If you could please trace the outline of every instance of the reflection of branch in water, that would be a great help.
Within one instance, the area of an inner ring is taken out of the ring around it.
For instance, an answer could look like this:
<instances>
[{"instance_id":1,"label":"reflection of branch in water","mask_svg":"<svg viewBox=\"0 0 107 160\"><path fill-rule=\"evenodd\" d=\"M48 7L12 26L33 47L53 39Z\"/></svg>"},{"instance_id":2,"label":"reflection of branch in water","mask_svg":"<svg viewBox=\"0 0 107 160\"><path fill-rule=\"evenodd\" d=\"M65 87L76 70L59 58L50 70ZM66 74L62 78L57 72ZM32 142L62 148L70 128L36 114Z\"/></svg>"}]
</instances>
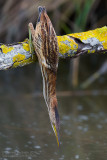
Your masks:
<instances>
[{"instance_id":1,"label":"reflection of branch in water","mask_svg":"<svg viewBox=\"0 0 107 160\"><path fill-rule=\"evenodd\" d=\"M83 89L87 88L89 85L90 85L102 75L106 73L107 71L107 61L105 61L105 64L104 62L100 69L91 76L84 82L82 84L80 87Z\"/></svg>"},{"instance_id":2,"label":"reflection of branch in water","mask_svg":"<svg viewBox=\"0 0 107 160\"><path fill-rule=\"evenodd\" d=\"M107 90L88 90L82 91L84 90L80 90L76 91L61 91L57 92L57 96L60 97L76 96L94 96L105 95L106 97L107 93ZM41 97L42 95L42 93L39 93L35 92L34 94L30 96L29 94L29 97ZM28 96L27 94L26 96Z\"/></svg>"},{"instance_id":3,"label":"reflection of branch in water","mask_svg":"<svg viewBox=\"0 0 107 160\"><path fill-rule=\"evenodd\" d=\"M77 90L79 91L75 90L77 91L61 91L57 92L57 96L60 97L69 97L73 96L74 97L79 96L77 97L82 96L98 96L102 95L103 96L107 96L107 90ZM39 98L43 97L42 92L35 92L31 94L17 94L17 99L23 99L21 98L25 99L28 98L26 99L33 98ZM4 100L5 99L13 99L14 100L12 95L8 94L7 95L3 96L5 95L1 95L0 98L0 99Z\"/></svg>"}]
</instances>

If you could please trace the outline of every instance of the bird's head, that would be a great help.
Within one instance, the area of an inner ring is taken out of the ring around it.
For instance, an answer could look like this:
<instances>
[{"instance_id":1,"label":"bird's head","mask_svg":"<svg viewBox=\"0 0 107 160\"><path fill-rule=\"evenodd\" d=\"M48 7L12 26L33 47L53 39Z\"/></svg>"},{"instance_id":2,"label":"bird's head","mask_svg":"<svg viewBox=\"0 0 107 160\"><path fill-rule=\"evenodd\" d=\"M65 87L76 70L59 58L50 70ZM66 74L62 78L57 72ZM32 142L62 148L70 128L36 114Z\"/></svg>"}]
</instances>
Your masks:
<instances>
[{"instance_id":1,"label":"bird's head","mask_svg":"<svg viewBox=\"0 0 107 160\"><path fill-rule=\"evenodd\" d=\"M46 13L46 11L45 7L39 6L38 9L39 14L37 22L40 22L42 17L43 20L44 16L44 13Z\"/></svg>"}]
</instances>

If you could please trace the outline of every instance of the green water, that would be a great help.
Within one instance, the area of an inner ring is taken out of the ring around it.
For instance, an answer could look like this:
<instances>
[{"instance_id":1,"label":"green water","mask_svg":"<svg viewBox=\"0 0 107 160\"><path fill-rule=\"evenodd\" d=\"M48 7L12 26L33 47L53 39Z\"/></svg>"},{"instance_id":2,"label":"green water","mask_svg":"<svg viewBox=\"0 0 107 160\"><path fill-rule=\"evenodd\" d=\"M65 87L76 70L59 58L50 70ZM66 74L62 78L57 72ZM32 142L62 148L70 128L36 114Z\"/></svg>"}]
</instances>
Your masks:
<instances>
[{"instance_id":1,"label":"green water","mask_svg":"<svg viewBox=\"0 0 107 160\"><path fill-rule=\"evenodd\" d=\"M41 90L42 86L40 85L40 94L38 93L36 96L36 88L39 88L36 84L38 84L38 80L36 79L36 75L40 75L36 72L35 76L35 69L34 64L30 66L22 69L18 69L4 72L5 71L1 71L0 88L0 160L36 160L34 159L42 160L73 160L77 159L82 160L107 160L107 96L105 95L94 96L92 95L76 96L64 95L62 96L59 92L63 87L66 91L66 85L63 81L58 85L58 105L60 116L60 133L61 143L60 148L58 148L56 140L50 124L46 106L43 97L41 96ZM41 85L41 77L40 79L40 83ZM59 83L60 76L58 81Z\"/></svg>"}]
</instances>

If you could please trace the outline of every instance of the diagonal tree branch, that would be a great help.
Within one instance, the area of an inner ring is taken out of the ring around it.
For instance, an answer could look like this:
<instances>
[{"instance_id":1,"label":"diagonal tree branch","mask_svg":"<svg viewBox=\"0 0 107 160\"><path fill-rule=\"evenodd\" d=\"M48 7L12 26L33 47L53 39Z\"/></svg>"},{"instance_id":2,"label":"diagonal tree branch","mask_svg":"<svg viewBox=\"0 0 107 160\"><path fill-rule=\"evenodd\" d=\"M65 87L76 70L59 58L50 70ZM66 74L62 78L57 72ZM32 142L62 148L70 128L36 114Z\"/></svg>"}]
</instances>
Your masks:
<instances>
[{"instance_id":1,"label":"diagonal tree branch","mask_svg":"<svg viewBox=\"0 0 107 160\"><path fill-rule=\"evenodd\" d=\"M86 54L103 53L107 53L107 26L100 28L93 30L92 30L85 32L77 33L61 36L57 36L59 48L59 57L62 58L71 58L76 57L82 54ZM0 70L3 70L11 68L20 67L34 62L38 59L37 58L34 52L33 55L33 59L32 56L30 53L29 46L29 39L24 40L26 41L15 43L17 44L10 44L6 45L4 44L0 44Z\"/></svg>"}]
</instances>

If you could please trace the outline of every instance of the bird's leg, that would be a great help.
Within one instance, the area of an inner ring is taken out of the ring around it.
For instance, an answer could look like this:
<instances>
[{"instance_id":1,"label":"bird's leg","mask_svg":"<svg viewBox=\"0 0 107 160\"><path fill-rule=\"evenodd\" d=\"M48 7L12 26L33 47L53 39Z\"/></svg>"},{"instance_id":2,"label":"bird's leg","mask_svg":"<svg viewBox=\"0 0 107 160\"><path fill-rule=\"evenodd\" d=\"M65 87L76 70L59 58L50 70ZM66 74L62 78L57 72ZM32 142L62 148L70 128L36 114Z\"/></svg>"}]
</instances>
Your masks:
<instances>
[{"instance_id":1,"label":"bird's leg","mask_svg":"<svg viewBox=\"0 0 107 160\"><path fill-rule=\"evenodd\" d=\"M32 30L31 25L34 26L30 23L28 26L29 34L29 42L30 54L32 55L32 59L33 59L34 47L33 48L32 37Z\"/></svg>"}]
</instances>

